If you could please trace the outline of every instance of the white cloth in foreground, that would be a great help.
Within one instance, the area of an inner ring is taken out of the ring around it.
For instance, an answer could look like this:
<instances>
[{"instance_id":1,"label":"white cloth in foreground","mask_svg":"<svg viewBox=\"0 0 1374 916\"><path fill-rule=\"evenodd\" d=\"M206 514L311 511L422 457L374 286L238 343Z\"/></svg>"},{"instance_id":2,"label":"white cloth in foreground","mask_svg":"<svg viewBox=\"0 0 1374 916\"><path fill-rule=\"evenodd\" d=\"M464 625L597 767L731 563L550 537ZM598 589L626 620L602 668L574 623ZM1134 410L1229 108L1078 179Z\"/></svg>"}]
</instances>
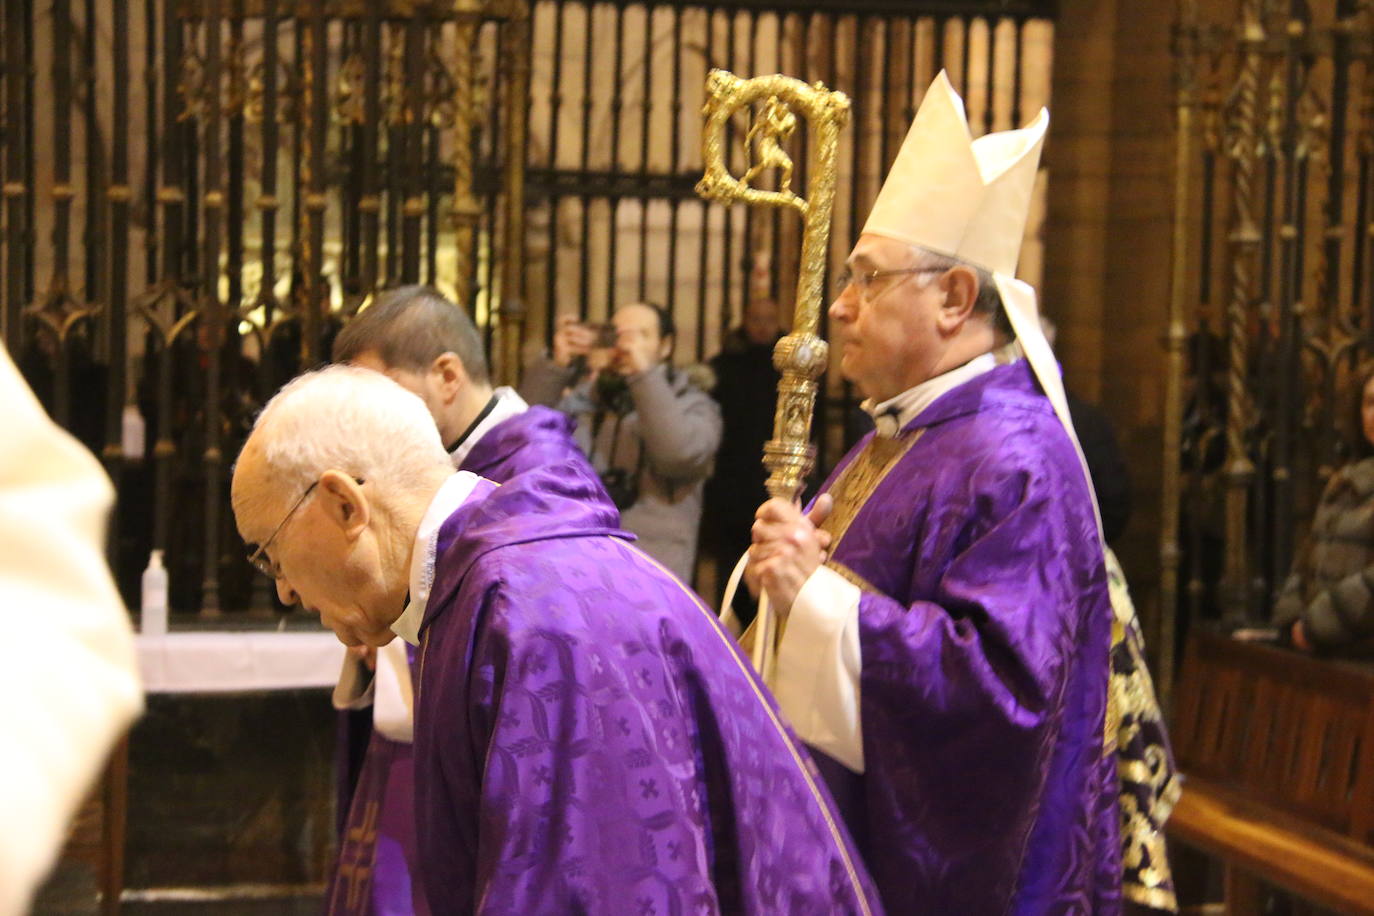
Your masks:
<instances>
[{"instance_id":1,"label":"white cloth in foreground","mask_svg":"<svg viewBox=\"0 0 1374 916\"><path fill-rule=\"evenodd\" d=\"M12 645L0 673L0 793L0 916L27 912L32 893L51 867L67 834L68 824L102 768L112 746L143 708L130 622L103 556L105 525L114 490L96 458L48 418L4 349L0 346L0 402L6 405L6 434L0 442L0 617L23 642Z\"/></svg>"}]
</instances>

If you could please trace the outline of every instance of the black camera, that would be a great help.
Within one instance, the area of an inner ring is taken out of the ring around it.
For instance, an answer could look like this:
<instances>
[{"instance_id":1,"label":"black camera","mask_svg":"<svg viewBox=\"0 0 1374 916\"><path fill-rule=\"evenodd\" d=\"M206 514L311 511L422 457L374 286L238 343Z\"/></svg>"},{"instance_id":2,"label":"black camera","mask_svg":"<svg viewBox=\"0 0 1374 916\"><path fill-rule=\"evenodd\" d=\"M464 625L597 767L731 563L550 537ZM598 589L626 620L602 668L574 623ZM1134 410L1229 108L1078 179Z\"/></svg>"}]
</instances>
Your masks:
<instances>
[{"instance_id":1,"label":"black camera","mask_svg":"<svg viewBox=\"0 0 1374 916\"><path fill-rule=\"evenodd\" d=\"M589 327L597 332L597 340L594 346L597 349L612 349L617 346L618 338L617 330L614 324L610 323L604 323L599 325L589 325Z\"/></svg>"},{"instance_id":2,"label":"black camera","mask_svg":"<svg viewBox=\"0 0 1374 916\"><path fill-rule=\"evenodd\" d=\"M604 487L614 504L622 511L629 509L637 502L639 495L637 474L630 470L622 468L611 468L599 474Z\"/></svg>"}]
</instances>

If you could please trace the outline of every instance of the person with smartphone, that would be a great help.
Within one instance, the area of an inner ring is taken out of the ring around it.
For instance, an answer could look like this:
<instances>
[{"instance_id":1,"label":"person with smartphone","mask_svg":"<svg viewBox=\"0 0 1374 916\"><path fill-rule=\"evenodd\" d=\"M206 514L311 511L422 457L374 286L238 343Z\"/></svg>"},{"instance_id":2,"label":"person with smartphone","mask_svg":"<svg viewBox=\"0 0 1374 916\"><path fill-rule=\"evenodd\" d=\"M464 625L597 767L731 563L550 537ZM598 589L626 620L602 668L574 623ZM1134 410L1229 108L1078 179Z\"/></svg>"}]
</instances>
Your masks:
<instances>
[{"instance_id":1,"label":"person with smartphone","mask_svg":"<svg viewBox=\"0 0 1374 916\"><path fill-rule=\"evenodd\" d=\"M616 309L608 326L589 325L567 316L558 320L551 354L528 365L520 392L527 402L557 407L578 419L577 438L621 512L623 527L637 535L640 548L690 584L695 563L704 485L711 474L723 432L720 407L688 374L671 365L675 331L671 314L653 303L635 303Z\"/></svg>"}]
</instances>

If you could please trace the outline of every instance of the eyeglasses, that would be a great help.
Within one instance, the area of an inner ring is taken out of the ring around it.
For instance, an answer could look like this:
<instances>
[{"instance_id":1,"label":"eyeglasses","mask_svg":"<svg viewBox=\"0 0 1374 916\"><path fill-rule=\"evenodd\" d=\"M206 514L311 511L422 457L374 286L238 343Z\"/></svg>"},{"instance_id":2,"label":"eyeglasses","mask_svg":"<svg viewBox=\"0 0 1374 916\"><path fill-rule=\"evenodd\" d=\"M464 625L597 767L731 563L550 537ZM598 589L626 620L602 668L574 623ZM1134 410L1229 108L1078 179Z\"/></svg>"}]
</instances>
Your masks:
<instances>
[{"instance_id":1,"label":"eyeglasses","mask_svg":"<svg viewBox=\"0 0 1374 916\"><path fill-rule=\"evenodd\" d=\"M292 516L319 484L320 480L318 479L307 487L290 508L266 540L259 545L255 551L247 557L248 562L261 573L275 580L280 579L282 574L279 564L267 557L265 553L268 547L278 535ZM354 477L355 482L361 486L364 482L364 478Z\"/></svg>"},{"instance_id":2,"label":"eyeglasses","mask_svg":"<svg viewBox=\"0 0 1374 916\"><path fill-rule=\"evenodd\" d=\"M943 273L948 268L924 266L908 268L878 270L862 273L854 273L847 269L836 277L834 283L834 295L838 298L852 285L856 288L861 298L866 298L874 282L885 277L902 275Z\"/></svg>"}]
</instances>

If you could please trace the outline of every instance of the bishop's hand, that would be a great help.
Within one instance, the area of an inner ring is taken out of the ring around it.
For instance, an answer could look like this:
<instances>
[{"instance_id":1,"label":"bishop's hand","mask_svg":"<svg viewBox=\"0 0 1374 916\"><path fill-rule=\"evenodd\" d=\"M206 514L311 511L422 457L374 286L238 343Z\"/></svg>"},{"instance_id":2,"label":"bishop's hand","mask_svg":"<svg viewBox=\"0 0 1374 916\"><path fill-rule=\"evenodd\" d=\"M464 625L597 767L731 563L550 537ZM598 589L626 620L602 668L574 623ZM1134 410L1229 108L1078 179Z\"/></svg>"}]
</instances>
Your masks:
<instances>
[{"instance_id":1,"label":"bishop's hand","mask_svg":"<svg viewBox=\"0 0 1374 916\"><path fill-rule=\"evenodd\" d=\"M800 590L812 573L824 562L831 538L820 526L833 509L833 498L828 494L822 494L816 501L809 513L803 514L796 504L777 498L771 499L758 509L752 531L752 543L746 577L752 593L761 588L767 595L771 606L782 617L789 612Z\"/></svg>"}]
</instances>

